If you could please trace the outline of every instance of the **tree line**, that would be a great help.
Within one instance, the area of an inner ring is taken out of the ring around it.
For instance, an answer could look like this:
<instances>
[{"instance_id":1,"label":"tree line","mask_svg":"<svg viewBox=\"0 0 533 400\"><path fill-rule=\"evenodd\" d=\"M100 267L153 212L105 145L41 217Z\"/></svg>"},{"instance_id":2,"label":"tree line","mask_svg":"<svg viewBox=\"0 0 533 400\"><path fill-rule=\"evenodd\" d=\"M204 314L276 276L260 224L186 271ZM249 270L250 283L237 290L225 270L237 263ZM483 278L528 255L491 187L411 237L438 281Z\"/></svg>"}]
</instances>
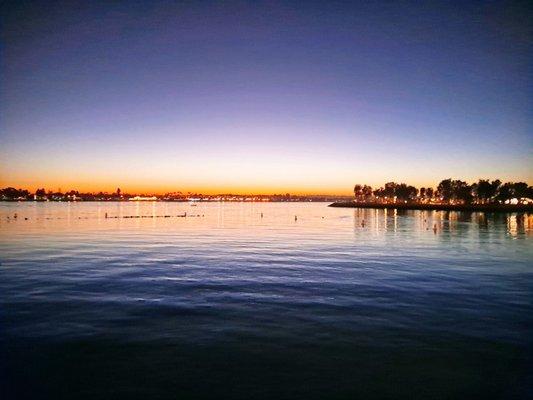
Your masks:
<instances>
[{"instance_id":1,"label":"tree line","mask_svg":"<svg viewBox=\"0 0 533 400\"><path fill-rule=\"evenodd\" d=\"M441 181L435 190L431 187L422 187L419 189L413 186L404 183L388 182L382 187L375 189L368 185L355 184L354 189L354 194L357 201L393 201L397 200L407 202L433 202L470 204L474 203L479 204L489 204L504 203L516 198L519 203L525 199L533 199L533 187L524 182L509 182L503 183L498 179L493 180L483 179L479 179L478 182L471 184L461 180L448 178Z\"/></svg>"},{"instance_id":2,"label":"tree line","mask_svg":"<svg viewBox=\"0 0 533 400\"><path fill-rule=\"evenodd\" d=\"M117 188L117 192L113 193L100 192L98 193L81 193L76 190L71 190L66 192L46 190L43 188L39 188L33 193L26 189L17 189L13 187L8 187L6 188L0 189L0 200L46 200L44 199L53 200L69 200L76 199L93 200L101 198L120 199L121 195L121 190Z\"/></svg>"}]
</instances>

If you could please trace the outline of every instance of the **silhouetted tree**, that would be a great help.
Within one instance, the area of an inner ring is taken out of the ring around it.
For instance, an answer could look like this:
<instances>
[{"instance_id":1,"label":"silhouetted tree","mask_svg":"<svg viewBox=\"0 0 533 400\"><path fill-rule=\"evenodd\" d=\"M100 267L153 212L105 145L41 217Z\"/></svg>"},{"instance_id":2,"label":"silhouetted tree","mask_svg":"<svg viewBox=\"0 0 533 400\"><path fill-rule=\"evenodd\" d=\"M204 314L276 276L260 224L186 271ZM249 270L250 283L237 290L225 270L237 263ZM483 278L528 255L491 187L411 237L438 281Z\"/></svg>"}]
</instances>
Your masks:
<instances>
[{"instance_id":1,"label":"silhouetted tree","mask_svg":"<svg viewBox=\"0 0 533 400\"><path fill-rule=\"evenodd\" d=\"M363 196L364 200L367 200L371 198L373 194L372 187L367 185L364 185L361 191Z\"/></svg>"},{"instance_id":2,"label":"silhouetted tree","mask_svg":"<svg viewBox=\"0 0 533 400\"><path fill-rule=\"evenodd\" d=\"M437 188L437 194L441 197L443 201L448 202L455 200L459 200L465 203L471 203L473 198L472 193L472 186L467 183L463 181L459 180L446 179L440 182Z\"/></svg>"},{"instance_id":3,"label":"silhouetted tree","mask_svg":"<svg viewBox=\"0 0 533 400\"><path fill-rule=\"evenodd\" d=\"M528 186L526 183L522 182L518 182L513 184L513 191L514 197L518 198L518 199L526 197L528 197Z\"/></svg>"},{"instance_id":4,"label":"silhouetted tree","mask_svg":"<svg viewBox=\"0 0 533 400\"><path fill-rule=\"evenodd\" d=\"M448 178L449 179L442 180L437 187L437 195L442 198L443 201L449 202L452 198L453 196L452 179Z\"/></svg>"},{"instance_id":5,"label":"silhouetted tree","mask_svg":"<svg viewBox=\"0 0 533 400\"><path fill-rule=\"evenodd\" d=\"M514 183L511 182L507 182L500 186L496 199L499 201L504 202L514 197Z\"/></svg>"},{"instance_id":6,"label":"silhouetted tree","mask_svg":"<svg viewBox=\"0 0 533 400\"><path fill-rule=\"evenodd\" d=\"M387 184L386 182L383 192L384 196L389 197L391 198L395 196L396 189L397 185L395 182L388 182Z\"/></svg>"},{"instance_id":7,"label":"silhouetted tree","mask_svg":"<svg viewBox=\"0 0 533 400\"><path fill-rule=\"evenodd\" d=\"M473 199L472 192L472 186L466 182L459 180L452 181L453 195L453 199L460 200L467 204L471 203Z\"/></svg>"},{"instance_id":8,"label":"silhouetted tree","mask_svg":"<svg viewBox=\"0 0 533 400\"><path fill-rule=\"evenodd\" d=\"M505 184L501 185L496 196L496 200L503 202L516 198L520 200L522 198L532 198L533 194L533 189L524 182L519 182L515 183L511 182L506 182Z\"/></svg>"},{"instance_id":9,"label":"silhouetted tree","mask_svg":"<svg viewBox=\"0 0 533 400\"><path fill-rule=\"evenodd\" d=\"M472 185L473 193L476 199L482 203L490 202L497 194L501 183L500 179L493 180L491 183L489 180L480 179L476 184Z\"/></svg>"},{"instance_id":10,"label":"silhouetted tree","mask_svg":"<svg viewBox=\"0 0 533 400\"><path fill-rule=\"evenodd\" d=\"M362 194L363 194L362 191L363 186L359 184L356 184L354 187L354 195L357 200L361 200Z\"/></svg>"},{"instance_id":11,"label":"silhouetted tree","mask_svg":"<svg viewBox=\"0 0 533 400\"><path fill-rule=\"evenodd\" d=\"M20 189L16 189L12 187L6 187L8 188L1 189L0 192L0 197L4 198L5 199L12 200L22 198L26 199L29 195L29 191L27 190Z\"/></svg>"},{"instance_id":12,"label":"silhouetted tree","mask_svg":"<svg viewBox=\"0 0 533 400\"><path fill-rule=\"evenodd\" d=\"M406 201L407 200L411 200L415 198L418 192L418 190L413 186L409 186L404 183L400 183L402 184L397 184L395 188L394 194L398 199Z\"/></svg>"}]
</instances>

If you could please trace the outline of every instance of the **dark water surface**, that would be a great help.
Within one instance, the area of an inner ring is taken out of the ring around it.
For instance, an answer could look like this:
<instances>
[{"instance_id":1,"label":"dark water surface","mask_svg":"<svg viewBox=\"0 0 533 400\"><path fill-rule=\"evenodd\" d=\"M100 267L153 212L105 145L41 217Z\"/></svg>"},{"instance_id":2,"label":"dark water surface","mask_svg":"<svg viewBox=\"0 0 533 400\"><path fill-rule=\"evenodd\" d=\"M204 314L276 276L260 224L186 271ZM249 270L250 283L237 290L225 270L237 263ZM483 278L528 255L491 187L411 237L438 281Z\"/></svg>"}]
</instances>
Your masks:
<instances>
[{"instance_id":1,"label":"dark water surface","mask_svg":"<svg viewBox=\"0 0 533 400\"><path fill-rule=\"evenodd\" d=\"M532 397L533 257L533 215L413 211L333 209L319 203L268 204L202 203L196 207L175 203L0 203L0 399L42 398L164 398L307 399L362 398L418 399L527 398ZM189 214L188 218L104 218L106 211L109 216L147 216Z\"/></svg>"}]
</instances>

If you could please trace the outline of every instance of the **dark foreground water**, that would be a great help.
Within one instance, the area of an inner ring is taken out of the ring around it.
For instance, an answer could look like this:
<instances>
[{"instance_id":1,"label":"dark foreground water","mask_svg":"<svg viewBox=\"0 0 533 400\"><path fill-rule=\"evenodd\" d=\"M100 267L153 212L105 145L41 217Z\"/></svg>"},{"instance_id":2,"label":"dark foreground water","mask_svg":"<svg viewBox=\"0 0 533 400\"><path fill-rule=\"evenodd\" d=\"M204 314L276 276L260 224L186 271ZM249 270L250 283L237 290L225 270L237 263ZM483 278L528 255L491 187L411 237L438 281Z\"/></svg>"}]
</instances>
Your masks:
<instances>
[{"instance_id":1,"label":"dark foreground water","mask_svg":"<svg viewBox=\"0 0 533 400\"><path fill-rule=\"evenodd\" d=\"M0 203L0 399L158 398L187 399L207 398L264 399L488 399L524 399L532 397L533 279L533 215L409 211L332 209L323 204L217 204L133 203L39 204ZM182 214L186 210L188 218L153 218L149 216ZM145 218L104 218L106 211L109 216L139 215Z\"/></svg>"}]
</instances>

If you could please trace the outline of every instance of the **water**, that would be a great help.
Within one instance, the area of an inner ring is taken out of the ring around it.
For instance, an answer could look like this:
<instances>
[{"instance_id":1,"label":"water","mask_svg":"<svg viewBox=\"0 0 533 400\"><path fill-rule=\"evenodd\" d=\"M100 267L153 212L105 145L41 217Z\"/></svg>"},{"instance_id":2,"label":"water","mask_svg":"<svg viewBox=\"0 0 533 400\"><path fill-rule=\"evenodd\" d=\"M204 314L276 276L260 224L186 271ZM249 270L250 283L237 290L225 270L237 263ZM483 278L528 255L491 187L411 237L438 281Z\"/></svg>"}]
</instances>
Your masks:
<instances>
[{"instance_id":1,"label":"water","mask_svg":"<svg viewBox=\"0 0 533 400\"><path fill-rule=\"evenodd\" d=\"M396 398L527 398L531 396L533 303L533 215L347 209L329 208L323 203L201 203L196 208L184 203L0 203L0 365L2 398L223 398L254 399ZM134 215L145 218L110 218ZM172 214L171 218L147 217ZM174 217L187 211L187 218Z\"/></svg>"}]
</instances>

